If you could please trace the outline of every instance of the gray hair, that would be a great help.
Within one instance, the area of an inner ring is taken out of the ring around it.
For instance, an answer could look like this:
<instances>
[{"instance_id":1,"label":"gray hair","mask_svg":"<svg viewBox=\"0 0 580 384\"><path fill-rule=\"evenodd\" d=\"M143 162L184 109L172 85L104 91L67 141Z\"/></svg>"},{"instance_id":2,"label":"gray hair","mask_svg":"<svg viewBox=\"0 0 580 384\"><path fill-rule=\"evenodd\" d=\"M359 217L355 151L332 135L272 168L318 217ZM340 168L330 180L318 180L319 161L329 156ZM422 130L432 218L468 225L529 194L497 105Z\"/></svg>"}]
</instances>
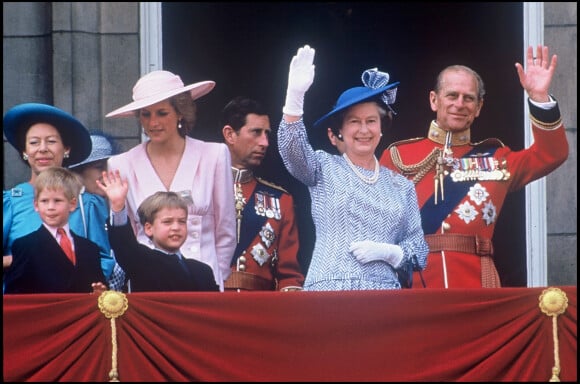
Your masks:
<instances>
[{"instance_id":1,"label":"gray hair","mask_svg":"<svg viewBox=\"0 0 580 384\"><path fill-rule=\"evenodd\" d=\"M458 72L465 72L473 76L476 80L478 89L477 92L478 101L483 101L485 94L485 88L484 83L482 79L478 73L472 69L466 66L462 65L451 65L442 70L437 77L435 86L434 91L438 94L442 87L443 76L447 72L453 71Z\"/></svg>"}]
</instances>

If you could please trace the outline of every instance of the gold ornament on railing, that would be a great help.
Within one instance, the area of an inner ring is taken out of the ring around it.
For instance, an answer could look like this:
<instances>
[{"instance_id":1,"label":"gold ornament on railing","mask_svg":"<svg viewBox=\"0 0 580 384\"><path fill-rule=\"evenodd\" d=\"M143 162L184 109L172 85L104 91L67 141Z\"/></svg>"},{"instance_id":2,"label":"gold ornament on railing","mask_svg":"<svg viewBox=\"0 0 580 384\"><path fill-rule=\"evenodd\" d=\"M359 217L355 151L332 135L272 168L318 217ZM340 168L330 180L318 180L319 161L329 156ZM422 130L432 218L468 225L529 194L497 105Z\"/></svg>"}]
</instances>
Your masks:
<instances>
[{"instance_id":1,"label":"gold ornament on railing","mask_svg":"<svg viewBox=\"0 0 580 384\"><path fill-rule=\"evenodd\" d=\"M100 310L106 317L111 319L112 341L112 368L109 374L110 382L119 382L117 364L117 349L116 326L115 319L123 315L128 308L128 301L124 293L116 291L105 291L98 297L98 306Z\"/></svg>"},{"instance_id":2,"label":"gold ornament on railing","mask_svg":"<svg viewBox=\"0 0 580 384\"><path fill-rule=\"evenodd\" d=\"M552 382L561 382L559 377L560 371L559 346L557 320L558 315L563 314L568 306L568 300L565 292L558 288L551 287L542 291L542 293L539 298L539 306L542 312L552 317L552 325L554 345L554 366L552 369L552 375L549 381Z\"/></svg>"}]
</instances>

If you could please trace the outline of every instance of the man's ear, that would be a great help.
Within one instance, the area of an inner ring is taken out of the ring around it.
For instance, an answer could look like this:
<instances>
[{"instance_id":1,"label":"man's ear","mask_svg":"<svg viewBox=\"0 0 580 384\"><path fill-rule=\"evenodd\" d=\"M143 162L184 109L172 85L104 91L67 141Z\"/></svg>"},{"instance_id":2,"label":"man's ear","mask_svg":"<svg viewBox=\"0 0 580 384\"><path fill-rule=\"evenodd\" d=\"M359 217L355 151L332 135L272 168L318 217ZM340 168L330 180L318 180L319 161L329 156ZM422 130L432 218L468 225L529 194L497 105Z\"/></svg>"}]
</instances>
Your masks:
<instances>
[{"instance_id":1,"label":"man's ear","mask_svg":"<svg viewBox=\"0 0 580 384\"><path fill-rule=\"evenodd\" d=\"M430 91L429 96L430 106L433 112L437 112L438 107L437 102L437 97L438 97L435 91Z\"/></svg>"},{"instance_id":2,"label":"man's ear","mask_svg":"<svg viewBox=\"0 0 580 384\"><path fill-rule=\"evenodd\" d=\"M226 144L233 144L234 142L234 137L236 134L234 128L229 125L225 125L222 130L222 133Z\"/></svg>"}]
</instances>

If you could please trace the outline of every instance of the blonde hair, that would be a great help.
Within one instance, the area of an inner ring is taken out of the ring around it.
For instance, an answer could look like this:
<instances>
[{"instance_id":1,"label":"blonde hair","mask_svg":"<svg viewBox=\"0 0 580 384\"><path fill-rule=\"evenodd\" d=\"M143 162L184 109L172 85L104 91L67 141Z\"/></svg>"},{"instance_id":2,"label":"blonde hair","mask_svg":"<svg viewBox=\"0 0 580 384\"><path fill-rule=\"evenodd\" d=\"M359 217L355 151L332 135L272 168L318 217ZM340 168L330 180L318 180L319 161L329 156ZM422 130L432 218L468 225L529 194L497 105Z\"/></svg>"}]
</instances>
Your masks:
<instances>
[{"instance_id":1,"label":"blonde hair","mask_svg":"<svg viewBox=\"0 0 580 384\"><path fill-rule=\"evenodd\" d=\"M80 193L82 188L82 184L78 176L68 169L60 167L51 167L39 173L34 182L34 199L37 200L40 193L46 189L59 191L63 191L66 197L70 200L77 198Z\"/></svg>"},{"instance_id":2,"label":"blonde hair","mask_svg":"<svg viewBox=\"0 0 580 384\"><path fill-rule=\"evenodd\" d=\"M137 211L141 225L148 223L152 224L154 222L156 214L162 209L167 208L179 208L185 211L187 215L188 210L188 206L186 201L181 196L174 192L167 192L159 191L148 197L140 204Z\"/></svg>"}]
</instances>

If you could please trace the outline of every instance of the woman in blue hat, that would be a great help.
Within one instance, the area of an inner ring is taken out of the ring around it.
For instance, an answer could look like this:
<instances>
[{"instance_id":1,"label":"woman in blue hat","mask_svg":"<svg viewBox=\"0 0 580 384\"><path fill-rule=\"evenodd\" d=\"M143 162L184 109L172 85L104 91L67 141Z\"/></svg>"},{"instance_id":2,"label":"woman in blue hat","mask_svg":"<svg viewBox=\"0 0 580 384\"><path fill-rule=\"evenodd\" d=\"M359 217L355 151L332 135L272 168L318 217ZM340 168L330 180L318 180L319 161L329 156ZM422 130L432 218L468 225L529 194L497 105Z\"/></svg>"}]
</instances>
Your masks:
<instances>
[{"instance_id":1,"label":"woman in blue hat","mask_svg":"<svg viewBox=\"0 0 580 384\"><path fill-rule=\"evenodd\" d=\"M6 139L19 153L23 161L29 166L31 171L29 180L21 183L10 189L3 191L3 267L8 268L12 262L11 249L13 241L39 228L41 220L33 205L34 190L32 186L37 176L42 170L52 167L68 167L84 160L91 154L92 144L89 132L81 122L66 112L53 106L37 103L25 103L14 106L3 117L3 128ZM70 226L72 231L97 243L101 250L101 263L104 274L108 279L115 263L110 253L110 247L105 227L106 219L94 209L93 195L84 197L82 209L80 205L70 216Z\"/></svg>"},{"instance_id":2,"label":"woman in blue hat","mask_svg":"<svg viewBox=\"0 0 580 384\"><path fill-rule=\"evenodd\" d=\"M410 271L424 269L428 250L423 234L416 193L412 182L380 165L374 153L382 137L382 122L393 112L390 106L395 100L397 83L388 84L388 74L371 68L362 74L363 86L351 88L342 93L331 111L315 122L314 128L326 127L329 140L341 154L336 155L320 150L314 150L310 144L302 116L304 95L314 80L314 49L307 45L299 49L291 61L286 99L278 132L279 150L284 163L289 172L308 187L311 198L313 220L316 228L316 240L310 265L305 278L304 289L312 291L398 289L409 284Z\"/></svg>"}]
</instances>

